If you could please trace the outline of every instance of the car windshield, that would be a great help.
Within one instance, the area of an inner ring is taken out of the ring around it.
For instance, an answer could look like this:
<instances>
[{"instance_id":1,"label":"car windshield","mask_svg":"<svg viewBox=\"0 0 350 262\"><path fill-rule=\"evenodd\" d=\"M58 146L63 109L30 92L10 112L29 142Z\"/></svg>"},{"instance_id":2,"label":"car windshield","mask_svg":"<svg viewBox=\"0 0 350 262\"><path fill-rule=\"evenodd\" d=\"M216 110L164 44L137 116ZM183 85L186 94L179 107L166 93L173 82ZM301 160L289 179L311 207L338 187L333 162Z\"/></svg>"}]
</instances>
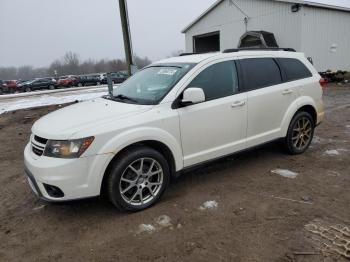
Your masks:
<instances>
[{"instance_id":1,"label":"car windshield","mask_svg":"<svg viewBox=\"0 0 350 262\"><path fill-rule=\"evenodd\" d=\"M175 85L187 72L195 66L195 64L169 64L165 65L156 65L148 67L138 72L114 90L112 99L115 99L127 103L131 103L149 105L154 105L159 103Z\"/></svg>"}]
</instances>

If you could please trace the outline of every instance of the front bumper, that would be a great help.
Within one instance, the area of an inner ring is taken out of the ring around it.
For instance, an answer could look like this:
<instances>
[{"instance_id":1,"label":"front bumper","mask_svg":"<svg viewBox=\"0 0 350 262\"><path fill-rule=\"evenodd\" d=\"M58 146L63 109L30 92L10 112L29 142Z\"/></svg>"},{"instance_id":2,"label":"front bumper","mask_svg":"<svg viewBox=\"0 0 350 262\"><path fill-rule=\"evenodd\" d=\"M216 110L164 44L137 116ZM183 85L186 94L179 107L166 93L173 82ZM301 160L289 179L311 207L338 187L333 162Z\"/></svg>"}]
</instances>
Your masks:
<instances>
[{"instance_id":1,"label":"front bumper","mask_svg":"<svg viewBox=\"0 0 350 262\"><path fill-rule=\"evenodd\" d=\"M108 154L102 155L97 155L88 157L84 157L76 159L61 159L35 155L31 150L31 146L29 143L25 149L24 153L25 175L32 190L41 199L52 202L57 202L73 200L98 196L100 192L103 176L106 168L112 156ZM56 187L63 192L63 196L56 197L48 192L48 186Z\"/></svg>"}]
</instances>

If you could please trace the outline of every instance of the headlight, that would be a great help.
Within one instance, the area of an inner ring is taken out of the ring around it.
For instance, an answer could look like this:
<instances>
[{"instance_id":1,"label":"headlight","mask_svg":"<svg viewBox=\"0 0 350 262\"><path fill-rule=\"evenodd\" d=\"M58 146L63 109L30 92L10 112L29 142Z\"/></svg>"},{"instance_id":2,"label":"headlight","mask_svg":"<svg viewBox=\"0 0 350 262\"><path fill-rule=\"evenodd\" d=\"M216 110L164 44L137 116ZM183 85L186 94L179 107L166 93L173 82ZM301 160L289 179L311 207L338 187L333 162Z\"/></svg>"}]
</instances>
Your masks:
<instances>
[{"instance_id":1,"label":"headlight","mask_svg":"<svg viewBox=\"0 0 350 262\"><path fill-rule=\"evenodd\" d=\"M73 158L78 158L86 151L93 141L95 137L90 137L81 139L73 140L64 140L66 141L58 140L48 140L47 144L45 148L44 155L49 157L62 158L72 159Z\"/></svg>"}]
</instances>

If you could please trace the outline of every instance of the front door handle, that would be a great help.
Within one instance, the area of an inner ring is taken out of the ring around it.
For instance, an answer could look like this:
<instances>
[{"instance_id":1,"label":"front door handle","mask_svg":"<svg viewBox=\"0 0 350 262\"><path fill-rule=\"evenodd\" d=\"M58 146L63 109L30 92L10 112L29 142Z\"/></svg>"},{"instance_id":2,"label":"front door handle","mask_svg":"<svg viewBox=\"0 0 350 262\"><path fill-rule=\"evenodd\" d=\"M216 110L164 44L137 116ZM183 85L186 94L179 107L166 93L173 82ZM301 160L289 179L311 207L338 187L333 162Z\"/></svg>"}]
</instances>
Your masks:
<instances>
[{"instance_id":1,"label":"front door handle","mask_svg":"<svg viewBox=\"0 0 350 262\"><path fill-rule=\"evenodd\" d=\"M292 94L293 92L293 90L287 89L288 90L284 90L282 94L285 95Z\"/></svg>"},{"instance_id":2,"label":"front door handle","mask_svg":"<svg viewBox=\"0 0 350 262\"><path fill-rule=\"evenodd\" d=\"M246 103L245 101L238 101L234 102L231 106L231 108L235 108L244 106Z\"/></svg>"}]
</instances>

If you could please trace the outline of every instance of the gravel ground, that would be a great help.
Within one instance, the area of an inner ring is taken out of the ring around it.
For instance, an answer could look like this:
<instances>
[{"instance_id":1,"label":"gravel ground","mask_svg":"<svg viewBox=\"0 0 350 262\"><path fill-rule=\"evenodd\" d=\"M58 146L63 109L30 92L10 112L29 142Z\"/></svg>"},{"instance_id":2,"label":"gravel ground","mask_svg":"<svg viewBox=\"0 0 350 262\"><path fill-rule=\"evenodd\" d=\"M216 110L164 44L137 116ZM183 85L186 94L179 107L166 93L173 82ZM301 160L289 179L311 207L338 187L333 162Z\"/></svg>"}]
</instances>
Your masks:
<instances>
[{"instance_id":1,"label":"gravel ground","mask_svg":"<svg viewBox=\"0 0 350 262\"><path fill-rule=\"evenodd\" d=\"M41 116L57 108L57 106L11 112L0 115L0 240L0 261L245 261L347 261L341 245L350 240L350 191L350 87L328 86L325 92L325 100L327 108L327 120L317 129L312 147L304 154L299 156L284 155L279 144L271 144L221 160L186 174L173 182L159 204L145 211L132 214L119 212L108 203L98 198L61 204L49 204L36 199L23 177L23 149L28 140L32 123Z\"/></svg>"}]
</instances>

